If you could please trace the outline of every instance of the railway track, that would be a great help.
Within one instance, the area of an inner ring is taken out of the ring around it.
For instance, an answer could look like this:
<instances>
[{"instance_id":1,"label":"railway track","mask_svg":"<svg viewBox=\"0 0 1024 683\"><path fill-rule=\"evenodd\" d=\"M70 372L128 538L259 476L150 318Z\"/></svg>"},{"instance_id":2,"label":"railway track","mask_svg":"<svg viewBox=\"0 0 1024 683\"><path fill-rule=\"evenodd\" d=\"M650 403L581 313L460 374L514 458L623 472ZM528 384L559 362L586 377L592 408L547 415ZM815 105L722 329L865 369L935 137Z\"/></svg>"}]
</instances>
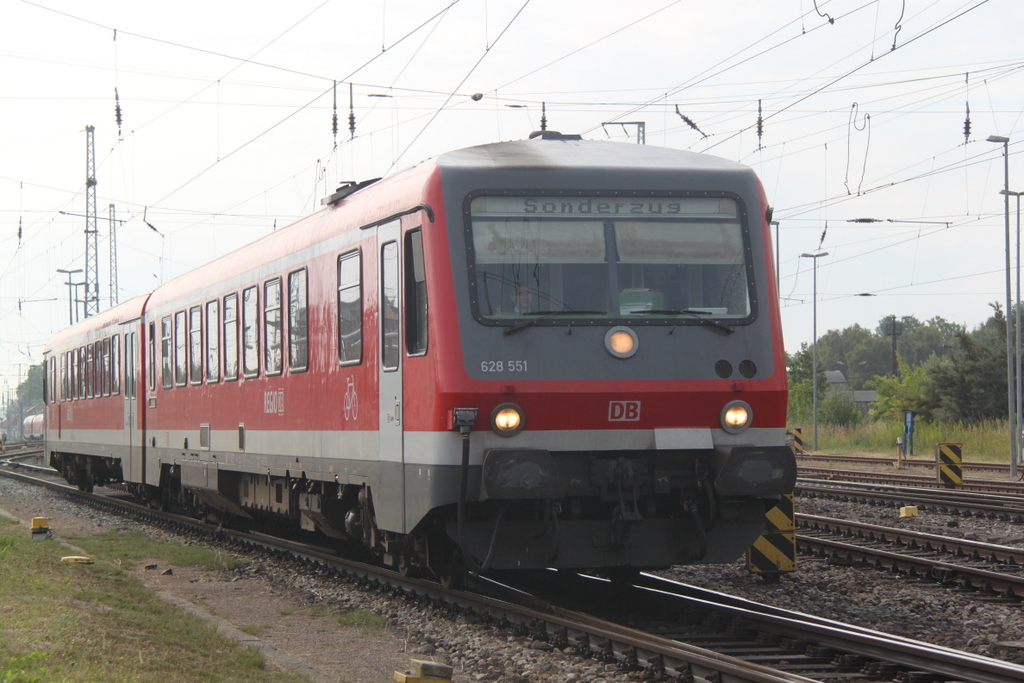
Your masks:
<instances>
[{"instance_id":1,"label":"railway track","mask_svg":"<svg viewBox=\"0 0 1024 683\"><path fill-rule=\"evenodd\" d=\"M797 453L796 458L801 465L808 463L837 463L841 462L894 467L897 463L896 458L844 455L818 455L806 453ZM962 466L964 470L981 471L1008 475L1010 470L1009 464L982 462L973 462L965 461ZM935 469L935 459L916 459L908 456L902 460L904 466L914 468L925 467Z\"/></svg>"},{"instance_id":2,"label":"railway track","mask_svg":"<svg viewBox=\"0 0 1024 683\"><path fill-rule=\"evenodd\" d=\"M556 648L615 665L619 671L635 671L647 680L780 683L815 680L912 681L962 681L1000 683L1024 679L1024 667L996 660L765 606L644 574L634 586L616 586L602 579L550 572L534 573L534 584L507 585L490 578L473 577L468 591L454 590L357 561L344 559L325 549L257 533L244 534L140 506L117 495L90 495L66 486L47 482L42 484L64 496L135 516L191 534L201 534L233 544L291 556L295 561L333 572L339 580L377 589L416 603L432 604L442 614L467 617ZM2 471L2 475L38 482L33 476Z\"/></svg>"},{"instance_id":3,"label":"railway track","mask_svg":"<svg viewBox=\"0 0 1024 683\"><path fill-rule=\"evenodd\" d=\"M864 565L897 572L912 578L930 580L945 586L962 590L977 591L989 599L1024 600L1024 549L942 536L916 531L809 515L798 514L796 520L798 531L798 547L800 552L826 558L831 562Z\"/></svg>"},{"instance_id":4,"label":"railway track","mask_svg":"<svg viewBox=\"0 0 1024 683\"><path fill-rule=\"evenodd\" d=\"M938 484L936 476L914 475L898 471L890 472L875 472L855 470L836 470L828 468L800 466L799 473L803 477L829 481L847 481L890 486L895 485L904 487L935 488ZM990 493L1000 493L1020 496L1024 496L1024 482L1013 480L1008 481L1004 480L984 478L965 479L955 490Z\"/></svg>"},{"instance_id":5,"label":"railway track","mask_svg":"<svg viewBox=\"0 0 1024 683\"><path fill-rule=\"evenodd\" d=\"M895 507L910 506L943 514L984 517L1024 524L1024 498L1020 495L987 493L957 489L946 489L892 486L879 483L867 483L827 480L798 476L796 491L799 496L837 499L852 502Z\"/></svg>"}]
</instances>

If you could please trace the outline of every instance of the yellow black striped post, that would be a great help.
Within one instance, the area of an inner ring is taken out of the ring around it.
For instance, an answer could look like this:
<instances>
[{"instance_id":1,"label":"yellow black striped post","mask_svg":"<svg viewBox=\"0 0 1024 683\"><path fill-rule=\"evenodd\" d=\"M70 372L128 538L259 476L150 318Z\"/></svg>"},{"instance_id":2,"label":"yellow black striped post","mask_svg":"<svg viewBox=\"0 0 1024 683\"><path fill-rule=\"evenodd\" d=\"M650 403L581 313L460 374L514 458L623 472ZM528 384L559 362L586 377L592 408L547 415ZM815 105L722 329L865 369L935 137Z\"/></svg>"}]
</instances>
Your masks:
<instances>
[{"instance_id":1,"label":"yellow black striped post","mask_svg":"<svg viewBox=\"0 0 1024 683\"><path fill-rule=\"evenodd\" d=\"M962 443L941 443L936 445L937 483L947 488L955 488L963 484L962 447Z\"/></svg>"},{"instance_id":2,"label":"yellow black striped post","mask_svg":"<svg viewBox=\"0 0 1024 683\"><path fill-rule=\"evenodd\" d=\"M778 574L796 571L796 544L795 529L794 494L785 494L777 501L772 501L767 505L765 530L747 551L748 569L751 573L770 574Z\"/></svg>"},{"instance_id":3,"label":"yellow black striped post","mask_svg":"<svg viewBox=\"0 0 1024 683\"><path fill-rule=\"evenodd\" d=\"M794 427L794 437L793 446L795 453L800 454L805 453L804 444L802 438L802 428L798 427Z\"/></svg>"}]
</instances>

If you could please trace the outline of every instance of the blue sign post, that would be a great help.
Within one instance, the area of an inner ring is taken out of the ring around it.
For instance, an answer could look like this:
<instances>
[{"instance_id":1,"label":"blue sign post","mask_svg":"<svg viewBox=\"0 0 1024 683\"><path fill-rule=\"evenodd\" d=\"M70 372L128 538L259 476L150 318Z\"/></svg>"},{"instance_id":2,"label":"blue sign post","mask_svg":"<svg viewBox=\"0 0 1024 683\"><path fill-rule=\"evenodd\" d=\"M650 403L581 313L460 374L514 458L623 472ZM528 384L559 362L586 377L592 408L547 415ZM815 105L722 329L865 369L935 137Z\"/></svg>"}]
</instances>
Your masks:
<instances>
[{"instance_id":1,"label":"blue sign post","mask_svg":"<svg viewBox=\"0 0 1024 683\"><path fill-rule=\"evenodd\" d=\"M904 428L903 449L904 455L913 455L913 444L914 420L915 412L911 410L904 410Z\"/></svg>"}]
</instances>

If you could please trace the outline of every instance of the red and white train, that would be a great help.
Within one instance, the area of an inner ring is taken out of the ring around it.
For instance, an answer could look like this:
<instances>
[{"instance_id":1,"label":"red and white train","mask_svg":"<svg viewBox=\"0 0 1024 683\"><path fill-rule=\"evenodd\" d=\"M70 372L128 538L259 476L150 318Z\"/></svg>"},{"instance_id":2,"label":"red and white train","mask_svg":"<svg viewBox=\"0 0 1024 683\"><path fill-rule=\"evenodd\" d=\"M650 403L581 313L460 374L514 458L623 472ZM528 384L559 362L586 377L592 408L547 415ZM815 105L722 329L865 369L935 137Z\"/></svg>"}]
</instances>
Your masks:
<instances>
[{"instance_id":1,"label":"red and white train","mask_svg":"<svg viewBox=\"0 0 1024 683\"><path fill-rule=\"evenodd\" d=\"M118 480L149 501L227 520L272 519L369 547L389 565L451 577L465 569L596 568L612 573L687 563L732 561L764 530L766 504L793 489L796 464L784 442L787 384L769 237L770 210L760 183L748 167L705 155L542 132L523 140L448 152L387 179L343 187L316 213L53 336L46 348L46 450L53 465L81 488Z\"/></svg>"},{"instance_id":2,"label":"red and white train","mask_svg":"<svg viewBox=\"0 0 1024 683\"><path fill-rule=\"evenodd\" d=\"M39 441L43 439L44 435L44 425L45 415L41 413L25 417L22 423L22 436L25 441Z\"/></svg>"}]
</instances>

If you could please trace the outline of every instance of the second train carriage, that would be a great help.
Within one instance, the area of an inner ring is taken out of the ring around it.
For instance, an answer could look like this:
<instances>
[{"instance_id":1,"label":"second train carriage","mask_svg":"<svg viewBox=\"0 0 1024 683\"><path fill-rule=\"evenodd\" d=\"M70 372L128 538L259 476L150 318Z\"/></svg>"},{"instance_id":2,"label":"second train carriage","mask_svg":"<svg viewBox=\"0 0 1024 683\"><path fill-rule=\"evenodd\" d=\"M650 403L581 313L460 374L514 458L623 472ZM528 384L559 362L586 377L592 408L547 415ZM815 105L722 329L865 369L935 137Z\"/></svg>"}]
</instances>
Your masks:
<instances>
[{"instance_id":1,"label":"second train carriage","mask_svg":"<svg viewBox=\"0 0 1024 683\"><path fill-rule=\"evenodd\" d=\"M47 348L47 453L68 479L82 486L121 479L152 501L237 519L270 517L368 546L392 565L450 575L466 568L596 568L625 570L685 563L730 561L743 552L764 528L765 502L792 490L796 466L784 441L786 378L764 193L751 169L712 156L544 133L532 140L479 146L445 154L380 182L342 188L321 211L56 335Z\"/></svg>"}]
</instances>

